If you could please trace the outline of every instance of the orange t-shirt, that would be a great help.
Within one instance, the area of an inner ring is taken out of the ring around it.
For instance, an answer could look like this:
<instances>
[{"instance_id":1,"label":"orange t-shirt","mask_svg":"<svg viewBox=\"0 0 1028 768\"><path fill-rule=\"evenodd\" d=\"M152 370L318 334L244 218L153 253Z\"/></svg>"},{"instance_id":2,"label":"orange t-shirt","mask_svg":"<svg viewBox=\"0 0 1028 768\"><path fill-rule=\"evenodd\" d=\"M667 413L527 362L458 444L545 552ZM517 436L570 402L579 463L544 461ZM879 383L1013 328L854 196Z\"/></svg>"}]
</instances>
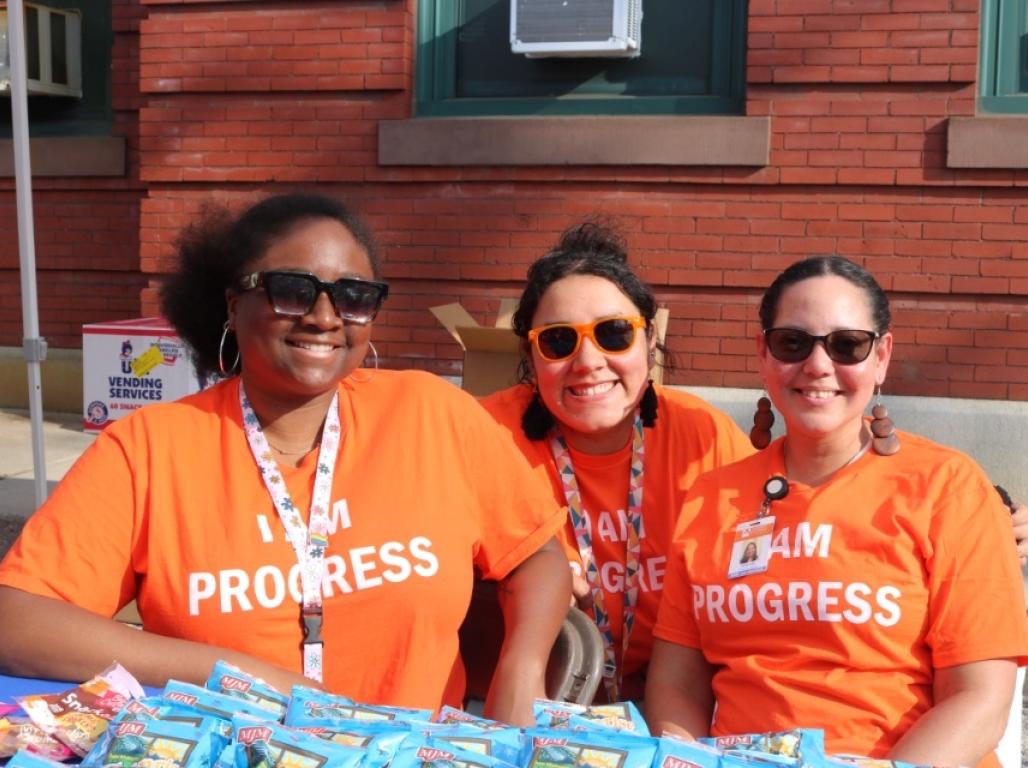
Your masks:
<instances>
[{"instance_id":1,"label":"orange t-shirt","mask_svg":"<svg viewBox=\"0 0 1028 768\"><path fill-rule=\"evenodd\" d=\"M367 381L345 380L339 387L340 420L344 431L334 474L324 594L325 681L329 689L365 702L436 708L443 702L460 706L464 675L449 676L458 663L458 630L469 603L475 567L489 579L501 579L560 530L564 510L534 482L522 456L470 396L438 378L419 372L377 371ZM297 562L244 435L235 379L177 402L146 407L103 432L73 467L45 505L31 519L0 568L0 584L66 600L108 617L135 596L148 631L238 649L300 673ZM308 512L317 453L284 474L295 505Z\"/></svg>"},{"instance_id":2,"label":"orange t-shirt","mask_svg":"<svg viewBox=\"0 0 1028 768\"><path fill-rule=\"evenodd\" d=\"M658 414L654 427L644 429L643 534L641 538L639 592L635 621L626 658L621 659L625 557L631 441L612 455L590 455L569 449L585 512L591 523L593 546L623 677L621 699L641 699L644 692L644 678L652 647L652 631L663 586L667 553L680 507L690 486L702 473L753 453L751 445L730 417L689 393L657 387ZM565 504L564 490L547 440L529 441L521 427L521 419L533 392L528 385L517 385L484 398L480 403L508 430L558 504ZM558 537L576 573L582 573L581 559L570 518Z\"/></svg>"},{"instance_id":3,"label":"orange t-shirt","mask_svg":"<svg viewBox=\"0 0 1028 768\"><path fill-rule=\"evenodd\" d=\"M818 488L791 483L786 497L770 504L775 520L768 571L729 579L737 524L757 518L767 477L785 474L781 438L761 453L702 477L689 494L675 537L655 637L700 650L715 669L712 688L718 702L711 732L716 735L806 727L824 727L829 752L882 756L932 705L933 669L996 658L1016 658L1021 665L1028 661L1028 633L1020 569L1010 539L1009 515L983 472L967 456L905 432L900 453L886 458L869 451Z\"/></svg>"}]
</instances>

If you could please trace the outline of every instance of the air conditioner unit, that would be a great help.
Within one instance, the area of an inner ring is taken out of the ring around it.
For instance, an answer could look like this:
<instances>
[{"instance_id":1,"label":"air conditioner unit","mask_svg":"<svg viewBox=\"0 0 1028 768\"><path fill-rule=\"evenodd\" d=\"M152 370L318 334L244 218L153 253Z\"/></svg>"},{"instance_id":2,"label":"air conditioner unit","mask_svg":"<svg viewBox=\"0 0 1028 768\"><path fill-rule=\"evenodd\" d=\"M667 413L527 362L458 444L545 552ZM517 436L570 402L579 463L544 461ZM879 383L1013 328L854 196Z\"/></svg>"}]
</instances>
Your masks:
<instances>
[{"instance_id":1,"label":"air conditioner unit","mask_svg":"<svg viewBox=\"0 0 1028 768\"><path fill-rule=\"evenodd\" d=\"M25 2L24 7L25 47L28 93L82 98L81 53L81 11L57 9L34 3ZM8 10L0 7L0 95L11 95L10 49L8 37Z\"/></svg>"},{"instance_id":2,"label":"air conditioner unit","mask_svg":"<svg viewBox=\"0 0 1028 768\"><path fill-rule=\"evenodd\" d=\"M511 0L511 51L531 57L636 57L641 51L642 0Z\"/></svg>"}]
</instances>

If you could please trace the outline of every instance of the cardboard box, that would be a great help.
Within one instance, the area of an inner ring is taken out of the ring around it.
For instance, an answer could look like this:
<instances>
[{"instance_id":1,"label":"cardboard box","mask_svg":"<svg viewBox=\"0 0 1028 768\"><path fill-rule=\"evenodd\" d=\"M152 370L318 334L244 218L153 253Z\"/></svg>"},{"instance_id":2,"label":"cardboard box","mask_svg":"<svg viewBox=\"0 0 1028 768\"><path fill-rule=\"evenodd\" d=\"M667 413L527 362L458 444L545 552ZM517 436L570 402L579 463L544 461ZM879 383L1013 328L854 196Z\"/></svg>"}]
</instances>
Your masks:
<instances>
[{"instance_id":1,"label":"cardboard box","mask_svg":"<svg viewBox=\"0 0 1028 768\"><path fill-rule=\"evenodd\" d=\"M432 307L430 311L464 349L462 388L477 397L484 396L517 383L517 372L520 359L521 341L511 329L511 319L518 303L513 299L503 299L493 327L480 326L459 303L454 303ZM658 340L663 342L666 334L669 312L666 308L659 308L654 319ZM659 384L662 380L662 354L658 351L657 362L651 370L651 378Z\"/></svg>"},{"instance_id":2,"label":"cardboard box","mask_svg":"<svg viewBox=\"0 0 1028 768\"><path fill-rule=\"evenodd\" d=\"M201 390L202 383L196 374L185 345L166 321L158 316L83 325L83 429L89 431L98 431L147 403L170 401Z\"/></svg>"}]
</instances>

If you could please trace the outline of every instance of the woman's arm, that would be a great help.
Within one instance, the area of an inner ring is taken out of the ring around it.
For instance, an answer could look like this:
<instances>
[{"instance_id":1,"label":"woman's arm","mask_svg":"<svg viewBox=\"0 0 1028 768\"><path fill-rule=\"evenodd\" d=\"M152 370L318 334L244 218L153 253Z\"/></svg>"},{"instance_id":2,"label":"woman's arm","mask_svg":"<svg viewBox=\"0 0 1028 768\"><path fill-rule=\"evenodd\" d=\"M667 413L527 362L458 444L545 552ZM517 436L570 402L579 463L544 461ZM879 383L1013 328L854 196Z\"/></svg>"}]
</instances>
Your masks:
<instances>
[{"instance_id":1,"label":"woman's arm","mask_svg":"<svg viewBox=\"0 0 1028 768\"><path fill-rule=\"evenodd\" d=\"M142 631L93 613L65 601L37 595L0 585L0 616L4 617L3 641L0 645L0 671L16 676L75 681L88 680L116 660L142 684L161 688L172 678L201 685L205 682L215 661L221 658L264 680L287 695L294 683L318 687L297 673L285 670L249 655L228 649Z\"/></svg>"},{"instance_id":2,"label":"woman's arm","mask_svg":"<svg viewBox=\"0 0 1028 768\"><path fill-rule=\"evenodd\" d=\"M647 722L654 736L666 733L693 739L708 735L714 707L712 687L713 668L698 649L656 639L648 668L645 701Z\"/></svg>"},{"instance_id":3,"label":"woman's arm","mask_svg":"<svg viewBox=\"0 0 1028 768\"><path fill-rule=\"evenodd\" d=\"M913 763L939 765L974 765L997 746L1004 731L1015 686L1016 666L1014 660L994 659L936 669L933 688L934 704L895 745L888 757Z\"/></svg>"},{"instance_id":4,"label":"woman's arm","mask_svg":"<svg viewBox=\"0 0 1028 768\"><path fill-rule=\"evenodd\" d=\"M548 659L571 600L570 574L566 557L555 539L551 539L501 581L498 594L505 625L505 637L485 704L485 716L526 728L534 723L532 705L535 698L545 697L545 673Z\"/></svg>"}]
</instances>

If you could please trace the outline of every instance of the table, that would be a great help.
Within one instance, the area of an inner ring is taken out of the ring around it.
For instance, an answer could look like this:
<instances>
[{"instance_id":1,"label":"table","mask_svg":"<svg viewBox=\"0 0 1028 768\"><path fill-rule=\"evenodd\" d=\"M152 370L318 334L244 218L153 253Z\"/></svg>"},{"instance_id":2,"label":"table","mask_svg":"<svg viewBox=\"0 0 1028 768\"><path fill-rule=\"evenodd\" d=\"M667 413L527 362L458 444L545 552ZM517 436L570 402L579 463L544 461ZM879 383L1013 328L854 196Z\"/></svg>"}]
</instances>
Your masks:
<instances>
[{"instance_id":1,"label":"table","mask_svg":"<svg viewBox=\"0 0 1028 768\"><path fill-rule=\"evenodd\" d=\"M7 704L14 703L14 697L19 696L42 693L52 693L65 691L76 686L79 682L45 680L33 678L14 677L0 674L0 704ZM162 689L143 686L145 692L149 695L160 695Z\"/></svg>"}]
</instances>

